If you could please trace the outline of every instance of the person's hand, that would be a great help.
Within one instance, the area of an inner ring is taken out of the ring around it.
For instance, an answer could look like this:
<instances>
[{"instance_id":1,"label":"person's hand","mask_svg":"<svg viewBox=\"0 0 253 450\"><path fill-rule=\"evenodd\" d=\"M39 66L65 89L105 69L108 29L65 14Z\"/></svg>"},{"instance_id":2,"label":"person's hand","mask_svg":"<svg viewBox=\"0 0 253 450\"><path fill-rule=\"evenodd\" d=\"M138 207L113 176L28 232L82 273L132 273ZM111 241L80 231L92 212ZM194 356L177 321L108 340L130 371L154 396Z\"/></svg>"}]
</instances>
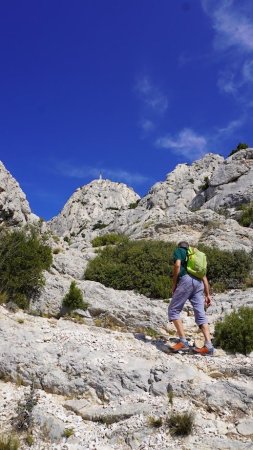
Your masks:
<instances>
[{"instance_id":1,"label":"person's hand","mask_svg":"<svg viewBox=\"0 0 253 450\"><path fill-rule=\"evenodd\" d=\"M172 292L174 295L174 293L176 289L177 285L174 285L172 288Z\"/></svg>"},{"instance_id":2,"label":"person's hand","mask_svg":"<svg viewBox=\"0 0 253 450\"><path fill-rule=\"evenodd\" d=\"M205 308L208 308L211 304L211 299L210 295L205 295Z\"/></svg>"}]
</instances>

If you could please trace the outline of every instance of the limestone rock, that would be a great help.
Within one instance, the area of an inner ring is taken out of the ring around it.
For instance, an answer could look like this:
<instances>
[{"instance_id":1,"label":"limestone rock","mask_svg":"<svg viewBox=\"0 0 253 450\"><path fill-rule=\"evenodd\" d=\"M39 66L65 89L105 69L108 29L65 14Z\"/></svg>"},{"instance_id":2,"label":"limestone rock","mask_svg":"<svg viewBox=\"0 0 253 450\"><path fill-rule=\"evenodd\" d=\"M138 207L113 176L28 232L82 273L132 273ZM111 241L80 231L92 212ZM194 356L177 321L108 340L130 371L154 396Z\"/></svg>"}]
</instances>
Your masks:
<instances>
[{"instance_id":1,"label":"limestone rock","mask_svg":"<svg viewBox=\"0 0 253 450\"><path fill-rule=\"evenodd\" d=\"M32 214L29 204L24 193L17 182L7 170L4 166L2 162L0 162L0 223L4 223L10 226L18 226L33 222L39 219L36 215Z\"/></svg>"},{"instance_id":2,"label":"limestone rock","mask_svg":"<svg viewBox=\"0 0 253 450\"><path fill-rule=\"evenodd\" d=\"M240 434L244 436L252 436L253 438L253 418L248 418L250 419L242 420L241 420L237 426L237 429Z\"/></svg>"},{"instance_id":3,"label":"limestone rock","mask_svg":"<svg viewBox=\"0 0 253 450\"><path fill-rule=\"evenodd\" d=\"M132 203L136 203L139 197L134 191L122 183L118 183L107 180L94 180L94 181L78 189L70 198L59 215L52 219L49 224L53 232L61 236L80 237L85 239L97 236L97 230L105 228L113 221L115 216L123 209L128 209Z\"/></svg>"}]
</instances>

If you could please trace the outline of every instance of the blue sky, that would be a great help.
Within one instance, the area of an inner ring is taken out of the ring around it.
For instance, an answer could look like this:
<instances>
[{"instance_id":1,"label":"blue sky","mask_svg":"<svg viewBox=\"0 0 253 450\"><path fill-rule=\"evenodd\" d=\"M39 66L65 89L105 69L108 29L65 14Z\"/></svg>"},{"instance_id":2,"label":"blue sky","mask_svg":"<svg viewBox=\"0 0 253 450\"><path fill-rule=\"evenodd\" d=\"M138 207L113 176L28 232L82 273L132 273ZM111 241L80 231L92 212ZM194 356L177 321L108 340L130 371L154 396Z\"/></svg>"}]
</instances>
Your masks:
<instances>
[{"instance_id":1,"label":"blue sky","mask_svg":"<svg viewBox=\"0 0 253 450\"><path fill-rule=\"evenodd\" d=\"M253 146L253 4L252 0L78 0L13 1L1 3L0 20L0 158L7 168L18 181L26 194L33 212L46 219L58 214L75 189L98 177L101 170L105 178L126 183L142 196L157 181L161 181L178 163L191 162L209 151L226 156L241 141Z\"/></svg>"}]
</instances>

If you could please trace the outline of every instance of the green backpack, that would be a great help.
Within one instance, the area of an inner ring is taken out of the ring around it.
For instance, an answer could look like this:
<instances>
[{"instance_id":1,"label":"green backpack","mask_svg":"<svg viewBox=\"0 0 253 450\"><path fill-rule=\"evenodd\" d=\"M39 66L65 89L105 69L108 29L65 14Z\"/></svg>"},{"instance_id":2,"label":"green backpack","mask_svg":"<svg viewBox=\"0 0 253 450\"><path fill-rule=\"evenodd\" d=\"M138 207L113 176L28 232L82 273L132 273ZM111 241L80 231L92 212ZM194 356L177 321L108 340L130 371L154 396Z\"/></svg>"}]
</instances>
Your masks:
<instances>
[{"instance_id":1,"label":"green backpack","mask_svg":"<svg viewBox=\"0 0 253 450\"><path fill-rule=\"evenodd\" d=\"M187 264L186 268L188 273L193 276L197 278L201 279L206 275L207 269L207 262L205 253L204 253L193 247L189 247L187 253Z\"/></svg>"}]
</instances>

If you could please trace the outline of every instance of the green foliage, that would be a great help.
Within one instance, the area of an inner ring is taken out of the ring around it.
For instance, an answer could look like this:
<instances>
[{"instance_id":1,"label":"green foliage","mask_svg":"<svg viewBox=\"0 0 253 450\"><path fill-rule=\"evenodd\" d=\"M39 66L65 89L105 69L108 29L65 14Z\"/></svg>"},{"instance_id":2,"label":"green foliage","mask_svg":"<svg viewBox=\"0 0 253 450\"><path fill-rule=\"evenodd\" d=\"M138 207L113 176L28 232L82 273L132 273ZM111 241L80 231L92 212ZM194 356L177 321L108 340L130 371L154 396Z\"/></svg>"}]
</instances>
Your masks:
<instances>
[{"instance_id":1,"label":"green foliage","mask_svg":"<svg viewBox=\"0 0 253 450\"><path fill-rule=\"evenodd\" d=\"M26 437L25 442L26 440L27 445L31 447L34 443L34 439L32 435L33 434L28 434Z\"/></svg>"},{"instance_id":2,"label":"green foliage","mask_svg":"<svg viewBox=\"0 0 253 450\"><path fill-rule=\"evenodd\" d=\"M69 244L70 244L70 238L68 236L64 236L63 240Z\"/></svg>"},{"instance_id":3,"label":"green foliage","mask_svg":"<svg viewBox=\"0 0 253 450\"><path fill-rule=\"evenodd\" d=\"M140 201L140 199L139 199L135 202L133 202L128 205L129 209L135 209L138 205Z\"/></svg>"},{"instance_id":4,"label":"green foliage","mask_svg":"<svg viewBox=\"0 0 253 450\"><path fill-rule=\"evenodd\" d=\"M88 305L89 304L84 303L82 291L77 287L75 281L72 281L70 286L69 291L65 296L63 300L63 306L64 306L70 310L81 309L87 309Z\"/></svg>"},{"instance_id":5,"label":"green foliage","mask_svg":"<svg viewBox=\"0 0 253 450\"><path fill-rule=\"evenodd\" d=\"M52 262L52 255L51 248L46 243L46 238L39 235L38 231L34 226L20 230L16 230L11 232L5 230L1 233L0 240L0 292L6 294L9 300L16 302L22 308L27 308L31 299L36 297L39 293L45 281L43 275L43 270L48 270Z\"/></svg>"},{"instance_id":6,"label":"green foliage","mask_svg":"<svg viewBox=\"0 0 253 450\"><path fill-rule=\"evenodd\" d=\"M246 143L239 143L236 148L231 151L229 155L230 156L234 154L243 149L245 149L249 148L248 144Z\"/></svg>"},{"instance_id":7,"label":"green foliage","mask_svg":"<svg viewBox=\"0 0 253 450\"><path fill-rule=\"evenodd\" d=\"M98 256L88 264L84 277L89 280L98 281L106 286L121 290L135 290L140 293L152 298L167 298L171 296L172 276L172 262L171 258L175 245L159 241L142 240L138 241L130 241L126 239L121 243L106 247L99 251ZM250 273L253 266L252 255L242 251L224 251L217 248L212 248L201 245L197 247L206 253L208 265L207 270L207 274L210 282L214 289L221 293L227 289L244 287L246 279L250 279ZM99 240L98 243L103 243L103 240Z\"/></svg>"},{"instance_id":8,"label":"green foliage","mask_svg":"<svg viewBox=\"0 0 253 450\"><path fill-rule=\"evenodd\" d=\"M126 241L112 247L110 246L106 247L100 252L96 258L89 262L88 266L85 273L85 279L89 280L98 281L106 286L121 290L135 290L142 294L152 298L168 298L171 293L172 280L171 277L172 273L171 256L175 246L172 244L160 241L153 241L142 240L138 241Z\"/></svg>"},{"instance_id":9,"label":"green foliage","mask_svg":"<svg viewBox=\"0 0 253 450\"><path fill-rule=\"evenodd\" d=\"M167 426L168 424L170 430L170 434L173 436L186 436L190 434L191 434L194 423L194 417L192 413L190 412L191 413L185 412L187 413L172 413L167 419Z\"/></svg>"},{"instance_id":10,"label":"green foliage","mask_svg":"<svg viewBox=\"0 0 253 450\"><path fill-rule=\"evenodd\" d=\"M64 431L64 437L68 438L72 436L73 434L74 436L74 429L72 428L66 428Z\"/></svg>"},{"instance_id":11,"label":"green foliage","mask_svg":"<svg viewBox=\"0 0 253 450\"><path fill-rule=\"evenodd\" d=\"M23 400L21 400L18 404L16 417L12 419L12 424L15 430L18 431L30 430L33 424L33 409L36 404L37 404L38 401L33 384L30 388L29 392L26 393Z\"/></svg>"},{"instance_id":12,"label":"green foliage","mask_svg":"<svg viewBox=\"0 0 253 450\"><path fill-rule=\"evenodd\" d=\"M246 355L250 353L253 349L253 308L247 307L240 307L237 312L233 311L230 315L226 315L223 321L217 322L215 325L214 342L216 346L219 346L225 350L234 353L238 352Z\"/></svg>"},{"instance_id":13,"label":"green foliage","mask_svg":"<svg viewBox=\"0 0 253 450\"><path fill-rule=\"evenodd\" d=\"M238 220L239 224L245 227L250 227L250 226L253 222L253 202L249 202L251 203L245 205L241 205L239 208L242 212Z\"/></svg>"},{"instance_id":14,"label":"green foliage","mask_svg":"<svg viewBox=\"0 0 253 450\"><path fill-rule=\"evenodd\" d=\"M207 259L207 275L211 285L214 283L219 283L218 288L219 286L222 290L238 288L242 287L246 278L248 278L253 266L252 254L249 254L242 250L228 251L221 250L217 248L210 248L199 244L198 248L206 253Z\"/></svg>"},{"instance_id":15,"label":"green foliage","mask_svg":"<svg viewBox=\"0 0 253 450\"><path fill-rule=\"evenodd\" d=\"M209 177L207 176L204 177L204 182L200 187L201 191L202 189L203 191L208 189L209 185Z\"/></svg>"},{"instance_id":16,"label":"green foliage","mask_svg":"<svg viewBox=\"0 0 253 450\"><path fill-rule=\"evenodd\" d=\"M102 229L108 226L108 224L101 223L103 222L100 220L95 224L93 225L92 230L94 231L98 229Z\"/></svg>"},{"instance_id":17,"label":"green foliage","mask_svg":"<svg viewBox=\"0 0 253 450\"><path fill-rule=\"evenodd\" d=\"M17 438L10 435L1 435L0 438L0 450L18 450L19 448L19 441Z\"/></svg>"},{"instance_id":18,"label":"green foliage","mask_svg":"<svg viewBox=\"0 0 253 450\"><path fill-rule=\"evenodd\" d=\"M110 233L102 236L99 236L93 239L92 242L91 241L93 247L96 247L108 245L114 245L128 240L129 239L125 236L121 234L114 233Z\"/></svg>"},{"instance_id":19,"label":"green foliage","mask_svg":"<svg viewBox=\"0 0 253 450\"><path fill-rule=\"evenodd\" d=\"M148 425L153 428L158 428L162 426L163 422L161 417L159 417L149 416L148 419Z\"/></svg>"}]
</instances>

